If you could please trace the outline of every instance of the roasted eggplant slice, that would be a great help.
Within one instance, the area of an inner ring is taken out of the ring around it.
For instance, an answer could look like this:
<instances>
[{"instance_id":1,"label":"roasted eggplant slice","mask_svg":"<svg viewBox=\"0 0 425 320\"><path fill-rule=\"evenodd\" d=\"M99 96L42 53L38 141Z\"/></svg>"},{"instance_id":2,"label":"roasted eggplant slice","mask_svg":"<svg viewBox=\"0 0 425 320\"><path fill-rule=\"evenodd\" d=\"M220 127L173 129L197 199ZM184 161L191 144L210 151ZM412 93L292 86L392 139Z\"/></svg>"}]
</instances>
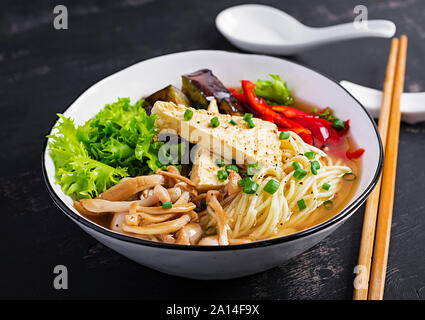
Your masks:
<instances>
[{"instance_id":1,"label":"roasted eggplant slice","mask_svg":"<svg viewBox=\"0 0 425 320\"><path fill-rule=\"evenodd\" d=\"M243 106L234 98L230 92L214 74L208 69L204 69L188 74L182 76L182 91L191 100L192 104L206 109L208 106L210 101L215 98L219 107L220 112L235 115L240 115L244 113Z\"/></svg>"},{"instance_id":2,"label":"roasted eggplant slice","mask_svg":"<svg viewBox=\"0 0 425 320\"><path fill-rule=\"evenodd\" d=\"M182 91L175 87L170 85L154 93L146 98L145 99L144 107L150 114L150 110L156 101L172 102L176 104L181 104L186 106L190 106L190 102L186 95Z\"/></svg>"}]
</instances>

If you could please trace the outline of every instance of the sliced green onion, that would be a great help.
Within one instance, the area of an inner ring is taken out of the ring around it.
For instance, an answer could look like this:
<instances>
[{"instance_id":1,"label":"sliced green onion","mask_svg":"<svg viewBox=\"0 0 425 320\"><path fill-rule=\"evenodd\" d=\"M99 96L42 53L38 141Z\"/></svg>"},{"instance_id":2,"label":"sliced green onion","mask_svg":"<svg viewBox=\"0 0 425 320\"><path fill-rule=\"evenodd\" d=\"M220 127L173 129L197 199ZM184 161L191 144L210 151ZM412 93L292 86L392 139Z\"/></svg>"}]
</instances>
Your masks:
<instances>
[{"instance_id":1,"label":"sliced green onion","mask_svg":"<svg viewBox=\"0 0 425 320\"><path fill-rule=\"evenodd\" d=\"M193 116L193 111L188 108L187 108L184 114L184 119L187 121L191 120Z\"/></svg>"},{"instance_id":2,"label":"sliced green onion","mask_svg":"<svg viewBox=\"0 0 425 320\"><path fill-rule=\"evenodd\" d=\"M313 160L315 156L315 152L308 152L304 153L304 157L305 155L309 160Z\"/></svg>"},{"instance_id":3,"label":"sliced green onion","mask_svg":"<svg viewBox=\"0 0 425 320\"><path fill-rule=\"evenodd\" d=\"M331 200L327 200L323 202L323 206L328 210L331 210L333 207L333 202Z\"/></svg>"},{"instance_id":4,"label":"sliced green onion","mask_svg":"<svg viewBox=\"0 0 425 320\"><path fill-rule=\"evenodd\" d=\"M232 164L233 165L226 165L225 168L227 172L231 170L236 171L234 172L239 172L238 169L238 167L237 166Z\"/></svg>"},{"instance_id":5,"label":"sliced green onion","mask_svg":"<svg viewBox=\"0 0 425 320\"><path fill-rule=\"evenodd\" d=\"M351 172L347 172L349 173L345 173L342 177L344 180L348 181L352 181L356 180L357 176L353 173Z\"/></svg>"},{"instance_id":6,"label":"sliced green onion","mask_svg":"<svg viewBox=\"0 0 425 320\"><path fill-rule=\"evenodd\" d=\"M290 133L287 131L282 131L279 136L280 140L285 140L290 138Z\"/></svg>"},{"instance_id":7,"label":"sliced green onion","mask_svg":"<svg viewBox=\"0 0 425 320\"><path fill-rule=\"evenodd\" d=\"M317 161L311 161L311 170L312 174L317 175L317 170L320 169L320 163Z\"/></svg>"},{"instance_id":8,"label":"sliced green onion","mask_svg":"<svg viewBox=\"0 0 425 320\"><path fill-rule=\"evenodd\" d=\"M272 179L268 181L263 190L268 193L270 194L274 194L279 188L280 184L277 180L273 179Z\"/></svg>"},{"instance_id":9,"label":"sliced green onion","mask_svg":"<svg viewBox=\"0 0 425 320\"><path fill-rule=\"evenodd\" d=\"M257 190L259 186L258 183L255 182L251 180L243 187L243 192L247 194L254 194Z\"/></svg>"},{"instance_id":10,"label":"sliced green onion","mask_svg":"<svg viewBox=\"0 0 425 320\"><path fill-rule=\"evenodd\" d=\"M256 192L259 186L258 183L254 182L249 176L238 181L238 185L243 188L243 192L248 194L252 194Z\"/></svg>"},{"instance_id":11,"label":"sliced green onion","mask_svg":"<svg viewBox=\"0 0 425 320\"><path fill-rule=\"evenodd\" d=\"M219 120L217 116L216 116L212 118L210 122L211 122L211 126L214 128L217 128L220 124Z\"/></svg>"},{"instance_id":12,"label":"sliced green onion","mask_svg":"<svg viewBox=\"0 0 425 320\"><path fill-rule=\"evenodd\" d=\"M343 121L339 119L334 119L332 123L333 128L337 130L343 130L345 129L345 125Z\"/></svg>"},{"instance_id":13,"label":"sliced green onion","mask_svg":"<svg viewBox=\"0 0 425 320\"><path fill-rule=\"evenodd\" d=\"M296 162L294 162L290 165L292 166L294 170L301 169L301 167L299 163L295 161Z\"/></svg>"},{"instance_id":14,"label":"sliced green onion","mask_svg":"<svg viewBox=\"0 0 425 320\"><path fill-rule=\"evenodd\" d=\"M252 119L253 115L252 113L245 113L243 117L243 120L248 122L249 121Z\"/></svg>"},{"instance_id":15,"label":"sliced green onion","mask_svg":"<svg viewBox=\"0 0 425 320\"><path fill-rule=\"evenodd\" d=\"M247 122L249 128L254 128L255 126L254 122L252 120L253 114L249 113L245 113L243 117L243 120Z\"/></svg>"},{"instance_id":16,"label":"sliced green onion","mask_svg":"<svg viewBox=\"0 0 425 320\"><path fill-rule=\"evenodd\" d=\"M325 183L322 185L322 189L326 190L327 191L330 189L331 185L327 183Z\"/></svg>"},{"instance_id":17,"label":"sliced green onion","mask_svg":"<svg viewBox=\"0 0 425 320\"><path fill-rule=\"evenodd\" d=\"M225 164L224 160L222 159L216 159L216 163L219 167L223 167Z\"/></svg>"},{"instance_id":18,"label":"sliced green onion","mask_svg":"<svg viewBox=\"0 0 425 320\"><path fill-rule=\"evenodd\" d=\"M241 187L245 187L248 184L252 182L252 179L250 177L246 177L238 181L238 185Z\"/></svg>"},{"instance_id":19,"label":"sliced green onion","mask_svg":"<svg viewBox=\"0 0 425 320\"><path fill-rule=\"evenodd\" d=\"M298 201L297 200L297 204L300 211L304 210L307 207L304 200L302 199Z\"/></svg>"},{"instance_id":20,"label":"sliced green onion","mask_svg":"<svg viewBox=\"0 0 425 320\"><path fill-rule=\"evenodd\" d=\"M303 178L307 175L307 171L306 171L302 169L299 169L295 170L295 171L293 175L297 180L301 180Z\"/></svg>"},{"instance_id":21,"label":"sliced green onion","mask_svg":"<svg viewBox=\"0 0 425 320\"><path fill-rule=\"evenodd\" d=\"M230 124L235 125L237 125L236 121L232 119L231 121L230 119Z\"/></svg>"},{"instance_id":22,"label":"sliced green onion","mask_svg":"<svg viewBox=\"0 0 425 320\"><path fill-rule=\"evenodd\" d=\"M172 202L170 201L168 202L164 202L162 205L163 208L166 209L171 209L172 207Z\"/></svg>"},{"instance_id":23,"label":"sliced green onion","mask_svg":"<svg viewBox=\"0 0 425 320\"><path fill-rule=\"evenodd\" d=\"M252 176L259 171L260 171L261 167L261 163L257 162L258 163L250 164L249 163L246 174L249 176Z\"/></svg>"},{"instance_id":24,"label":"sliced green onion","mask_svg":"<svg viewBox=\"0 0 425 320\"><path fill-rule=\"evenodd\" d=\"M220 181L224 181L227 180L228 176L228 172L224 170L218 170L217 172L217 176Z\"/></svg>"}]
</instances>

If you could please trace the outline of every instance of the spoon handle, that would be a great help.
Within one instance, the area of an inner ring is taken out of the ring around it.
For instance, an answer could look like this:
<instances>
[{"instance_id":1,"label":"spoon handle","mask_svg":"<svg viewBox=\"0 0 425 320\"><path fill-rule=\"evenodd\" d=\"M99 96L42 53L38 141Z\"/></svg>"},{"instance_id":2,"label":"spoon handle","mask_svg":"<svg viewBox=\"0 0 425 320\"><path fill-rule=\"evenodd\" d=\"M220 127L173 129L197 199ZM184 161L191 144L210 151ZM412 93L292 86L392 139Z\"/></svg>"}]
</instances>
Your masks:
<instances>
[{"instance_id":1,"label":"spoon handle","mask_svg":"<svg viewBox=\"0 0 425 320\"><path fill-rule=\"evenodd\" d=\"M363 105L374 118L378 118L379 115L382 97L382 91L363 86L344 80L339 83ZM408 93L402 93L401 102L400 108L402 113L402 120L408 123L413 124L419 122L425 121L425 92L412 92Z\"/></svg>"},{"instance_id":2,"label":"spoon handle","mask_svg":"<svg viewBox=\"0 0 425 320\"><path fill-rule=\"evenodd\" d=\"M390 38L395 34L396 28L395 24L393 22L386 20L369 20L357 24L353 22L354 23L348 23L332 26L320 28L312 28L312 35L315 41L330 42L360 38L367 37L377 37Z\"/></svg>"}]
</instances>

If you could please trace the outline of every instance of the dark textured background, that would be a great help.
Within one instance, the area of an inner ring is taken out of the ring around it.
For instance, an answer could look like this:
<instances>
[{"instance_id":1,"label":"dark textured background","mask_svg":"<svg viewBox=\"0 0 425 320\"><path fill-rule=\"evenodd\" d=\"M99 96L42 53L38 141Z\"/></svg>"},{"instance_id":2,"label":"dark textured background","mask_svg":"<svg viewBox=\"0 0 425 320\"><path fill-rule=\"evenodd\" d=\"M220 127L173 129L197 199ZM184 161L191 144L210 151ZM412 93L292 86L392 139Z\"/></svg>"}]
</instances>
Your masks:
<instances>
[{"instance_id":1,"label":"dark textured background","mask_svg":"<svg viewBox=\"0 0 425 320\"><path fill-rule=\"evenodd\" d=\"M204 1L175 0L165 1L134 0L118 1L2 1L0 5L0 135L1 139L0 194L2 228L0 250L0 298L182 298L182 289L188 298L259 299L350 299L352 295L353 269L356 263L362 222L363 209L329 237L308 251L279 267L261 274L231 281L196 281L173 277L139 266L100 244L81 230L56 208L46 192L41 172L40 158L44 139L58 112L62 112L90 85L123 68L147 58L174 52L196 49L219 49L237 51L217 31L214 24L215 15L224 8L244 2L224 0ZM425 201L424 193L425 123L416 125L403 124L401 128L397 188L385 295L385 299L425 299ZM376 88L382 86L390 40L385 39L366 39L331 45L291 58L339 80L345 79ZM425 91L425 75L422 61L425 55L425 1L413 0L377 1L361 1L368 6L369 18L391 19L397 23L398 35L406 33L409 37L406 91ZM360 1L275 0L260 1L283 9L310 26L325 26L354 20L353 9ZM69 271L69 291L57 291L52 287L54 265L65 264ZM64 3L69 9L69 29L58 31L53 28L53 7Z\"/></svg>"}]
</instances>

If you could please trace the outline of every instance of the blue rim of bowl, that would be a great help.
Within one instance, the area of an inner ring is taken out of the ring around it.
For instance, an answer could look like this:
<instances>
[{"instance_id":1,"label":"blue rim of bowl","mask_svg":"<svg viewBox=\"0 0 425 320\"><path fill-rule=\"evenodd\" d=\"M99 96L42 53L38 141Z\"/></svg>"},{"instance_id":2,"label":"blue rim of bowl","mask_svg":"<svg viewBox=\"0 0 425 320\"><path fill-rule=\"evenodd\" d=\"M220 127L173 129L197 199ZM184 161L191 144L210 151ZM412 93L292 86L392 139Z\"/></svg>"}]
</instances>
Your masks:
<instances>
[{"instance_id":1,"label":"blue rim of bowl","mask_svg":"<svg viewBox=\"0 0 425 320\"><path fill-rule=\"evenodd\" d=\"M95 231L118 240L135 244L143 245L165 249L199 251L221 251L230 250L251 249L279 244L302 238L324 230L352 215L363 203L374 188L379 180L383 165L383 147L381 138L378 129L374 120L362 104L334 79L313 68L309 67L297 62L292 61L279 57L257 54L252 54L254 56L262 56L276 58L292 63L313 71L331 81L344 90L363 110L371 122L378 140L379 150L379 159L377 169L371 182L359 196L348 206L331 218L319 224L304 230L284 236L270 239L256 241L245 244L222 246L192 246L176 244L171 244L140 239L115 232L100 226L84 217L73 212L59 197L55 192L50 184L45 164L45 153L47 149L48 138L46 138L43 145L42 160L42 164L43 178L50 196L58 207L71 219ZM182 53L197 52L221 52L245 55L251 55L251 54L220 50L195 50L168 54L159 57ZM137 62L144 62L156 58L156 57ZM54 125L52 125L50 131L51 131Z\"/></svg>"}]
</instances>

